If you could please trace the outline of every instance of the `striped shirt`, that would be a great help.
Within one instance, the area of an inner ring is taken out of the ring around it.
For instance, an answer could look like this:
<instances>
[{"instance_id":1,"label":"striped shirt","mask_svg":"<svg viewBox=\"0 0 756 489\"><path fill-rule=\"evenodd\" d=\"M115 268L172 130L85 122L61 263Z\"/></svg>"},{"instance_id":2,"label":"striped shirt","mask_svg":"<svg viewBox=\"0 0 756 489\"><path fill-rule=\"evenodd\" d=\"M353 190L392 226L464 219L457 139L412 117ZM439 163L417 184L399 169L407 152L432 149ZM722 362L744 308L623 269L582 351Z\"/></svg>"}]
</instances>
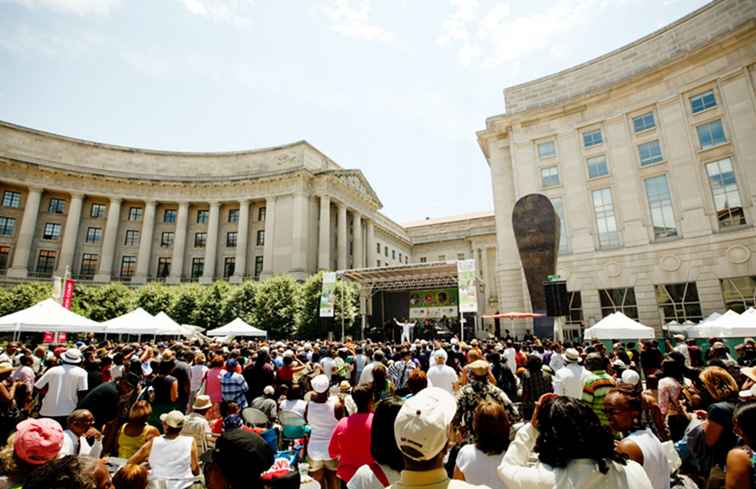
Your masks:
<instances>
[{"instance_id":1,"label":"striped shirt","mask_svg":"<svg viewBox=\"0 0 756 489\"><path fill-rule=\"evenodd\" d=\"M248 386L246 381L242 375L234 372L229 372L225 371L221 371L220 382L222 396L224 401L233 401L237 403L242 410L247 406L247 400L245 395L248 390Z\"/></svg>"},{"instance_id":2,"label":"striped shirt","mask_svg":"<svg viewBox=\"0 0 756 489\"><path fill-rule=\"evenodd\" d=\"M588 402L598 417L603 426L608 426L608 420L604 408L604 399L609 390L615 386L615 382L613 378L603 370L595 371L586 377L583 386L582 400Z\"/></svg>"}]
</instances>

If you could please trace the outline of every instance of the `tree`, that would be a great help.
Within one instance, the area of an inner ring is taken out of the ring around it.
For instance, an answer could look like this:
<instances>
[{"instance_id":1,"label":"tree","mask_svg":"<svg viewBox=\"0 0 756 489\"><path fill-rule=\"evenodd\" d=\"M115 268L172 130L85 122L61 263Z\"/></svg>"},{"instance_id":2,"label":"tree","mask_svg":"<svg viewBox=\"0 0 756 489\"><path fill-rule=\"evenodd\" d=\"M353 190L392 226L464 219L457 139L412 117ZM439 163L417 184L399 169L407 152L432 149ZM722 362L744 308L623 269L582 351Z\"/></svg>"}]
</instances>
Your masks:
<instances>
[{"instance_id":1,"label":"tree","mask_svg":"<svg viewBox=\"0 0 756 489\"><path fill-rule=\"evenodd\" d=\"M355 325L358 324L355 320L359 312L359 287L352 282L344 280L338 280L336 284L335 293L335 304L334 311L336 327L335 337L339 338L341 334L342 317L344 326L345 335L350 335L355 336Z\"/></svg>"},{"instance_id":2,"label":"tree","mask_svg":"<svg viewBox=\"0 0 756 489\"><path fill-rule=\"evenodd\" d=\"M145 285L137 291L136 306L141 308L153 315L162 311L167 313L171 306L173 299L173 295L172 291L169 287L159 283L152 282Z\"/></svg>"},{"instance_id":3,"label":"tree","mask_svg":"<svg viewBox=\"0 0 756 489\"><path fill-rule=\"evenodd\" d=\"M329 327L333 322L329 319L322 320L319 316L321 289L322 291L322 273L318 273L308 278L300 287L299 306L296 315L297 337L309 339L322 338L326 336Z\"/></svg>"},{"instance_id":4,"label":"tree","mask_svg":"<svg viewBox=\"0 0 756 489\"><path fill-rule=\"evenodd\" d=\"M177 287L175 293L173 302L171 306L169 315L180 324L193 324L194 316L202 295L202 287L196 284L189 284Z\"/></svg>"},{"instance_id":5,"label":"tree","mask_svg":"<svg viewBox=\"0 0 756 489\"><path fill-rule=\"evenodd\" d=\"M8 311L13 312L25 309L52 296L52 284L38 282L34 283L30 282L16 285L11 289L11 293L7 307Z\"/></svg>"},{"instance_id":6,"label":"tree","mask_svg":"<svg viewBox=\"0 0 756 489\"><path fill-rule=\"evenodd\" d=\"M93 287L88 290L84 299L79 301L79 307L86 312L86 316L95 321L105 321L125 314L133 309L135 304L135 292L121 283L110 283L106 285Z\"/></svg>"},{"instance_id":7,"label":"tree","mask_svg":"<svg viewBox=\"0 0 756 489\"><path fill-rule=\"evenodd\" d=\"M257 323L256 306L255 300L257 295L258 285L255 281L244 281L240 286L234 287L231 291L225 304L224 316L232 320L238 317L251 325Z\"/></svg>"},{"instance_id":8,"label":"tree","mask_svg":"<svg viewBox=\"0 0 756 489\"><path fill-rule=\"evenodd\" d=\"M298 307L299 295L299 286L293 278L287 275L278 275L265 280L259 285L255 299L256 313L256 326L267 331L270 337L279 338L290 337L294 332L295 318Z\"/></svg>"},{"instance_id":9,"label":"tree","mask_svg":"<svg viewBox=\"0 0 756 489\"><path fill-rule=\"evenodd\" d=\"M199 299L198 306L195 310L193 324L210 329L224 325L232 319L228 317L228 311L226 305L231 288L227 282L220 280L214 282L210 285L203 288Z\"/></svg>"}]
</instances>

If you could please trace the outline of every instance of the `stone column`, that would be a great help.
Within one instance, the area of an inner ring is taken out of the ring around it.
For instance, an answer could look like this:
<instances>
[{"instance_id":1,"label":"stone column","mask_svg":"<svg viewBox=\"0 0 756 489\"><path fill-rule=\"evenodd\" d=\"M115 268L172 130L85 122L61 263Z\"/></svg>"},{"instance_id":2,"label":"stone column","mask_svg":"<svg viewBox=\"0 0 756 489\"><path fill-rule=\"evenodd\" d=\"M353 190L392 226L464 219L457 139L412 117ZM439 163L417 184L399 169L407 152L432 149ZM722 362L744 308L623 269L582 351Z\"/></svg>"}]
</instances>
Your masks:
<instances>
[{"instance_id":1,"label":"stone column","mask_svg":"<svg viewBox=\"0 0 756 489\"><path fill-rule=\"evenodd\" d=\"M264 229L265 238L264 243L263 269L260 278L263 279L273 276L274 272L274 248L275 226L276 213L275 210L277 197L273 196L266 198L266 207Z\"/></svg>"},{"instance_id":2,"label":"stone column","mask_svg":"<svg viewBox=\"0 0 756 489\"><path fill-rule=\"evenodd\" d=\"M353 220L353 268L357 269L365 267L364 261L362 229L362 222L360 213L355 210L354 209L352 214Z\"/></svg>"},{"instance_id":3,"label":"stone column","mask_svg":"<svg viewBox=\"0 0 756 489\"><path fill-rule=\"evenodd\" d=\"M237 236L236 253L234 273L230 279L231 283L240 283L246 274L246 264L249 229L249 213L250 199L244 199L239 202L240 207L239 214L239 219L237 229Z\"/></svg>"},{"instance_id":4,"label":"stone column","mask_svg":"<svg viewBox=\"0 0 756 489\"><path fill-rule=\"evenodd\" d=\"M366 219L367 243L367 251L366 255L367 259L367 268L376 267L376 248L375 233L374 224L371 219Z\"/></svg>"},{"instance_id":5,"label":"stone column","mask_svg":"<svg viewBox=\"0 0 756 489\"><path fill-rule=\"evenodd\" d=\"M170 272L167 282L175 284L180 283L183 275L183 266L185 251L189 209L189 202L180 202L178 212L174 240L174 244Z\"/></svg>"},{"instance_id":6,"label":"stone column","mask_svg":"<svg viewBox=\"0 0 756 489\"><path fill-rule=\"evenodd\" d=\"M145 201L145 207L137 260L136 270L131 283L146 283L149 273L149 267L151 260L152 247L157 201Z\"/></svg>"},{"instance_id":7,"label":"stone column","mask_svg":"<svg viewBox=\"0 0 756 489\"><path fill-rule=\"evenodd\" d=\"M57 273L62 276L68 270L72 273L73 262L78 234L84 195L80 193L71 194L71 198L65 225L59 260L58 261Z\"/></svg>"},{"instance_id":8,"label":"stone column","mask_svg":"<svg viewBox=\"0 0 756 489\"><path fill-rule=\"evenodd\" d=\"M28 274L29 259L35 230L36 226L43 189L39 188L29 188L28 192L22 220L17 237L12 265L7 272L7 276L11 278L26 278Z\"/></svg>"},{"instance_id":9,"label":"stone column","mask_svg":"<svg viewBox=\"0 0 756 489\"><path fill-rule=\"evenodd\" d=\"M200 283L210 283L214 280L217 257L217 251L220 211L220 203L214 200L210 205L206 247L203 274L200 278Z\"/></svg>"},{"instance_id":10,"label":"stone column","mask_svg":"<svg viewBox=\"0 0 756 489\"><path fill-rule=\"evenodd\" d=\"M482 310L485 312L487 310L488 300L491 295L492 288L490 281L489 267L488 260L488 247L484 246L481 249L481 264L482 278L484 282L484 297L485 303Z\"/></svg>"},{"instance_id":11,"label":"stone column","mask_svg":"<svg viewBox=\"0 0 756 489\"><path fill-rule=\"evenodd\" d=\"M348 236L347 225L347 207L342 203L337 203L337 268L344 271L347 267L347 240Z\"/></svg>"},{"instance_id":12,"label":"stone column","mask_svg":"<svg viewBox=\"0 0 756 489\"><path fill-rule=\"evenodd\" d=\"M323 195L320 198L320 211L319 234L318 261L318 270L330 270L330 197Z\"/></svg>"},{"instance_id":13,"label":"stone column","mask_svg":"<svg viewBox=\"0 0 756 489\"><path fill-rule=\"evenodd\" d=\"M107 220L104 236L99 267L99 272L95 275L94 280L100 282L109 282L112 277L112 271L115 249L120 221L120 214L122 198L111 198L109 204Z\"/></svg>"},{"instance_id":14,"label":"stone column","mask_svg":"<svg viewBox=\"0 0 756 489\"><path fill-rule=\"evenodd\" d=\"M306 195L302 193L294 193L293 198L292 244L291 266L290 273L296 280L304 280L306 276L307 240L306 241L307 233L308 200Z\"/></svg>"}]
</instances>

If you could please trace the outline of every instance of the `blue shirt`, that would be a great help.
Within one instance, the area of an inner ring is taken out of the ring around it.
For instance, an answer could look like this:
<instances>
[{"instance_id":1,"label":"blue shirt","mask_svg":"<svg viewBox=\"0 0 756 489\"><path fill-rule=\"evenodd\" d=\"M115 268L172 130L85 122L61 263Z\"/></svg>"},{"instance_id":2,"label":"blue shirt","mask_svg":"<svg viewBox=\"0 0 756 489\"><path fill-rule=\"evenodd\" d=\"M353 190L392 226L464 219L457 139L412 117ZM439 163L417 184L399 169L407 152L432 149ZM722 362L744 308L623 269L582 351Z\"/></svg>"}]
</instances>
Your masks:
<instances>
[{"instance_id":1,"label":"blue shirt","mask_svg":"<svg viewBox=\"0 0 756 489\"><path fill-rule=\"evenodd\" d=\"M246 381L243 376L234 372L228 372L224 371L220 378L221 392L224 401L233 401L237 403L241 410L248 406L245 394L248 390L248 386Z\"/></svg>"}]
</instances>

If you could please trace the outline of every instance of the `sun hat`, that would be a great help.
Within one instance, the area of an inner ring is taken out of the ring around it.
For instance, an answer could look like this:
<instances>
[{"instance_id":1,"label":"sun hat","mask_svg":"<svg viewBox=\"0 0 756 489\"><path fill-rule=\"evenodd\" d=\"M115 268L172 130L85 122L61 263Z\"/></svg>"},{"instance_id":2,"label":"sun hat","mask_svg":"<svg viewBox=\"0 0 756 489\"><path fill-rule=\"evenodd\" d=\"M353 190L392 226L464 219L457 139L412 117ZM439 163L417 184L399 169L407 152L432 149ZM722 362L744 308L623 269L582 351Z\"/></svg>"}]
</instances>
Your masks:
<instances>
[{"instance_id":1,"label":"sun hat","mask_svg":"<svg viewBox=\"0 0 756 489\"><path fill-rule=\"evenodd\" d=\"M81 353L79 349L73 348L69 348L62 353L60 358L63 363L72 364L78 364L82 362Z\"/></svg>"},{"instance_id":2,"label":"sun hat","mask_svg":"<svg viewBox=\"0 0 756 489\"><path fill-rule=\"evenodd\" d=\"M11 363L7 362L4 362L0 363L0 375L4 374L5 373L10 372L14 370L14 368Z\"/></svg>"},{"instance_id":3,"label":"sun hat","mask_svg":"<svg viewBox=\"0 0 756 489\"><path fill-rule=\"evenodd\" d=\"M350 392L351 388L349 381L345 380L344 380L340 382L339 387L340 392L345 393L346 393Z\"/></svg>"},{"instance_id":4,"label":"sun hat","mask_svg":"<svg viewBox=\"0 0 756 489\"><path fill-rule=\"evenodd\" d=\"M753 384L750 389L747 389L739 392L739 397L745 399L756 398L756 384Z\"/></svg>"},{"instance_id":5,"label":"sun hat","mask_svg":"<svg viewBox=\"0 0 756 489\"><path fill-rule=\"evenodd\" d=\"M676 340L682 341L685 341L685 336L681 334L677 334L672 337Z\"/></svg>"},{"instance_id":6,"label":"sun hat","mask_svg":"<svg viewBox=\"0 0 756 489\"><path fill-rule=\"evenodd\" d=\"M62 446L64 437L63 429L57 421L49 418L41 418L37 419L28 419L19 423L16 427L16 432L14 444L14 450L17 456L22 460L33 465L40 465L48 462L56 458Z\"/></svg>"},{"instance_id":7,"label":"sun hat","mask_svg":"<svg viewBox=\"0 0 756 489\"><path fill-rule=\"evenodd\" d=\"M201 410L208 409L212 407L212 402L209 395L198 395L195 399L192 405L192 409L196 411Z\"/></svg>"},{"instance_id":8,"label":"sun hat","mask_svg":"<svg viewBox=\"0 0 756 489\"><path fill-rule=\"evenodd\" d=\"M275 389L272 387L274 386L267 385L269 386L265 386L263 390L263 394L266 395L271 396L275 394Z\"/></svg>"},{"instance_id":9,"label":"sun hat","mask_svg":"<svg viewBox=\"0 0 756 489\"><path fill-rule=\"evenodd\" d=\"M454 397L446 390L436 387L429 387L422 390L407 400L400 409L394 424L394 434L397 445L404 455L416 461L430 460L437 456L446 446L448 442L448 430L457 408L457 403Z\"/></svg>"},{"instance_id":10,"label":"sun hat","mask_svg":"<svg viewBox=\"0 0 756 489\"><path fill-rule=\"evenodd\" d=\"M580 355L578 351L574 348L568 348L562 356L566 362L573 363L579 362L580 358Z\"/></svg>"},{"instance_id":11,"label":"sun hat","mask_svg":"<svg viewBox=\"0 0 756 489\"><path fill-rule=\"evenodd\" d=\"M621 377L622 383L632 385L637 385L640 380L640 375L636 371L629 369L624 370Z\"/></svg>"},{"instance_id":12,"label":"sun hat","mask_svg":"<svg viewBox=\"0 0 756 489\"><path fill-rule=\"evenodd\" d=\"M175 360L175 353L171 350L166 350L162 353L161 358L161 362L163 362L167 363Z\"/></svg>"},{"instance_id":13,"label":"sun hat","mask_svg":"<svg viewBox=\"0 0 756 489\"><path fill-rule=\"evenodd\" d=\"M740 369L741 374L753 381L756 382L756 367L744 367Z\"/></svg>"},{"instance_id":14,"label":"sun hat","mask_svg":"<svg viewBox=\"0 0 756 489\"><path fill-rule=\"evenodd\" d=\"M315 392L321 394L327 391L329 387L329 381L327 375L321 374L312 379L311 384L312 387Z\"/></svg>"},{"instance_id":15,"label":"sun hat","mask_svg":"<svg viewBox=\"0 0 756 489\"><path fill-rule=\"evenodd\" d=\"M181 411L173 410L168 413L160 414L160 421L168 426L172 428L182 428L184 424L185 418Z\"/></svg>"},{"instance_id":16,"label":"sun hat","mask_svg":"<svg viewBox=\"0 0 756 489\"><path fill-rule=\"evenodd\" d=\"M489 368L489 363L484 360L476 360L468 365L468 367L473 374L479 376L484 375L488 372Z\"/></svg>"}]
</instances>

